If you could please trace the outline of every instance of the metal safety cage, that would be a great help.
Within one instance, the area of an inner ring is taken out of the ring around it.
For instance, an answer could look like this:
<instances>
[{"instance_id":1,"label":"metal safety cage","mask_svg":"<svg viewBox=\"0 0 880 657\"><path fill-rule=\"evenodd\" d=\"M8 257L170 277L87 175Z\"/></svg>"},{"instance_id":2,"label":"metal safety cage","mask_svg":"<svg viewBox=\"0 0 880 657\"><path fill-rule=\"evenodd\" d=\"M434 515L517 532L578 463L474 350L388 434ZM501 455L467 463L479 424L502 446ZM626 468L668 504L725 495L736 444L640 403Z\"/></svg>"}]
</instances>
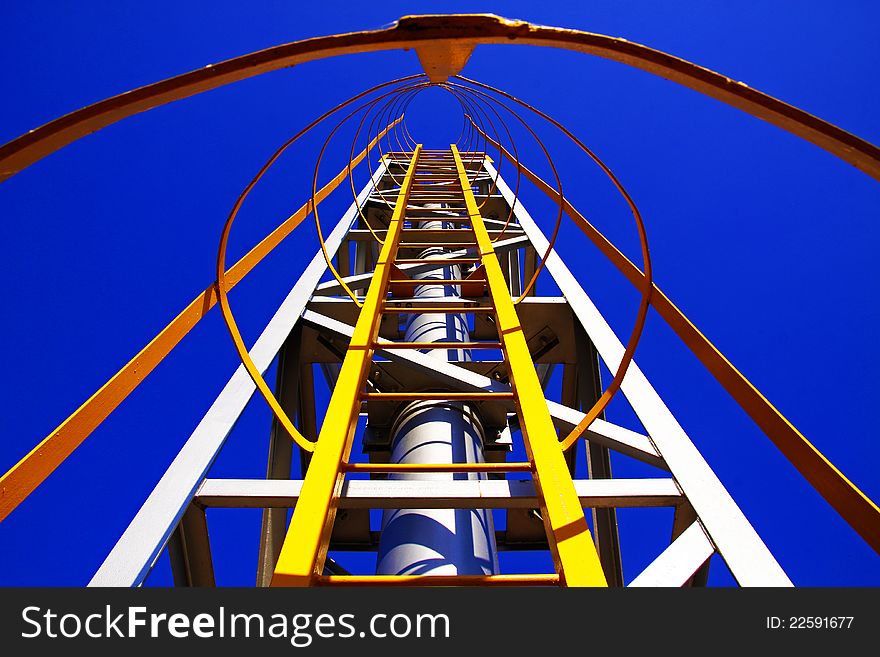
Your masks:
<instances>
[{"instance_id":1,"label":"metal safety cage","mask_svg":"<svg viewBox=\"0 0 880 657\"><path fill-rule=\"evenodd\" d=\"M665 295L654 280L645 224L634 202L611 170L567 128L512 95L459 75L476 45L509 42L574 50L623 62L706 93L815 143L876 178L880 178L880 150L809 114L696 65L621 39L482 16L408 16L389 29L306 40L254 53L124 94L72 113L0 147L0 173L6 179L54 150L126 116L266 71L339 54L414 47L425 72L378 85L327 111L280 147L243 191L224 225L217 258L217 278L123 368L0 480L0 520L8 515L108 417L216 304L242 362L93 577L90 585L139 586L167 546L176 585L211 586L215 581L205 509L219 507L263 508L256 584L260 586L460 585L623 586L617 508L674 508L669 544L628 586L705 585L711 556L719 554L740 586L791 586L790 580L635 362L635 352L649 308L653 308L799 471L875 550L880 550L880 509L819 452L721 353ZM237 212L264 173L296 140L327 119L341 117L317 157L311 198L235 264L226 266L226 247ZM642 265L631 262L569 202L548 148L523 114L557 128L602 170L628 204L640 236ZM245 346L229 301L229 291L311 215L315 220L321 247L252 347ZM641 294L636 320L627 343L621 342L553 246L567 216ZM211 466L255 391L274 412L265 480L211 479ZM462 107L462 136L447 149L426 150L409 132L404 113L414 97L429 87L452 93ZM326 148L342 124L360 118L343 170L319 188L319 170ZM544 549L552 556L552 572L516 574L499 572L498 551ZM547 158L554 180L544 180L521 160L507 120L520 123ZM532 184L557 207L555 227L547 237L525 208L519 189ZM320 218L320 204L345 181L351 184L352 204L326 236ZM352 574L328 555L329 551L377 550L376 574ZM603 411L618 391L626 398L644 430L634 431L607 421ZM612 476L612 452L656 468L658 477L629 479ZM323 425L318 427L313 368L321 368L332 393ZM546 398L551 374L562 369L561 401ZM369 182L357 193L352 172L361 164L369 169ZM575 477L580 440L585 444L587 478ZM561 295L540 296L536 282L550 277ZM262 377L277 356L279 369L274 391ZM371 526L370 510L383 510L382 527ZM506 166L517 173L511 187L500 171ZM507 460L516 441L525 460ZM603 387L600 362L614 374ZM297 458L302 479L291 478Z\"/></svg>"}]
</instances>

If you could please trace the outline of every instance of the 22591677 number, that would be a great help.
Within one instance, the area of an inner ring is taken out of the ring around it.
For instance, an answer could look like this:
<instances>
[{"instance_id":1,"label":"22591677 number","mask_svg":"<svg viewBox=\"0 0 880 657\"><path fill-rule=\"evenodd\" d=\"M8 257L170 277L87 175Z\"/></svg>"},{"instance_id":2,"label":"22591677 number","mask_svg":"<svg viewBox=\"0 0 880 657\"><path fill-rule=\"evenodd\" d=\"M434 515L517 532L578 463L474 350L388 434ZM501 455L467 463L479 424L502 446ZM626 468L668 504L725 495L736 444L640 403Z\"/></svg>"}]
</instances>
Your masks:
<instances>
[{"instance_id":1,"label":"22591677 number","mask_svg":"<svg viewBox=\"0 0 880 657\"><path fill-rule=\"evenodd\" d=\"M854 616L793 616L785 618L776 616L766 616L766 629L851 629L854 620Z\"/></svg>"}]
</instances>

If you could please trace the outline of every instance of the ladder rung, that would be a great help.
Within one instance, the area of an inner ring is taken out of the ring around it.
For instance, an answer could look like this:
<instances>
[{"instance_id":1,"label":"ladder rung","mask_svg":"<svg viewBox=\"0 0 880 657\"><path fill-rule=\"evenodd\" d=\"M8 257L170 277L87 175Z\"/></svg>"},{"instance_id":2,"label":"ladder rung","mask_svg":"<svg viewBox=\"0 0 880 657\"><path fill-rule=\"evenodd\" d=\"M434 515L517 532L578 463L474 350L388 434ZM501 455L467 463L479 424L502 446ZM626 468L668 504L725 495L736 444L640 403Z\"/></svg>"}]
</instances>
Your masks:
<instances>
[{"instance_id":1,"label":"ladder rung","mask_svg":"<svg viewBox=\"0 0 880 657\"><path fill-rule=\"evenodd\" d=\"M515 400L514 392L371 392L361 394L361 398L365 400L386 401L418 401L422 400L473 401Z\"/></svg>"},{"instance_id":2,"label":"ladder rung","mask_svg":"<svg viewBox=\"0 0 880 657\"><path fill-rule=\"evenodd\" d=\"M387 342L375 343L373 344L387 350L404 349L502 349L501 342L446 342L438 341L436 342Z\"/></svg>"},{"instance_id":3,"label":"ladder rung","mask_svg":"<svg viewBox=\"0 0 880 657\"><path fill-rule=\"evenodd\" d=\"M420 210L415 212L408 210L402 220L411 222L420 221L437 221L453 223L471 223L471 216L464 214L451 214L457 210L443 208L439 208L428 214L419 214ZM445 214L436 214L442 212Z\"/></svg>"},{"instance_id":4,"label":"ladder rung","mask_svg":"<svg viewBox=\"0 0 880 657\"><path fill-rule=\"evenodd\" d=\"M445 235L449 234L456 235L460 235L463 233L469 234L473 233L472 229L465 227L467 228L402 228L401 231L408 234L425 235Z\"/></svg>"},{"instance_id":5,"label":"ladder rung","mask_svg":"<svg viewBox=\"0 0 880 657\"><path fill-rule=\"evenodd\" d=\"M438 263L438 268L449 264L463 264L479 262L482 260L475 257L473 258L421 258L399 259L395 261L395 264L415 264Z\"/></svg>"},{"instance_id":6,"label":"ladder rung","mask_svg":"<svg viewBox=\"0 0 880 657\"><path fill-rule=\"evenodd\" d=\"M438 212L467 212L467 208L463 207L450 207L428 208L414 208L408 207L405 214L407 216L422 212L429 213L433 213L429 217Z\"/></svg>"},{"instance_id":7,"label":"ladder rung","mask_svg":"<svg viewBox=\"0 0 880 657\"><path fill-rule=\"evenodd\" d=\"M410 200L405 212L405 217L416 216L425 216L435 218L438 213L447 213L442 216L447 216L470 217L466 207L454 207L450 206L438 207L424 207L413 204L413 200ZM426 203L435 201L429 199L425 199L422 201ZM420 201L416 199L416 204Z\"/></svg>"},{"instance_id":8,"label":"ladder rung","mask_svg":"<svg viewBox=\"0 0 880 657\"><path fill-rule=\"evenodd\" d=\"M425 306L435 306L458 305L488 307L493 307L488 297L483 297L479 299L474 299L456 296L454 297L416 297L385 299L385 305L389 308L417 308ZM483 302L484 298L488 302Z\"/></svg>"},{"instance_id":9,"label":"ladder rung","mask_svg":"<svg viewBox=\"0 0 880 657\"><path fill-rule=\"evenodd\" d=\"M486 285L485 279L395 279L388 282L392 285L410 284L418 287L430 285L472 285L479 284Z\"/></svg>"},{"instance_id":10,"label":"ladder rung","mask_svg":"<svg viewBox=\"0 0 880 657\"><path fill-rule=\"evenodd\" d=\"M397 247L404 248L418 248L441 247L445 246L443 244L427 242L408 242L406 243L399 243ZM449 246L460 247L478 247L477 243L471 242L457 242L449 244Z\"/></svg>"},{"instance_id":11,"label":"ladder rung","mask_svg":"<svg viewBox=\"0 0 880 657\"><path fill-rule=\"evenodd\" d=\"M315 577L315 584L321 586L482 586L490 585L499 586L554 586L559 584L559 574L508 574L506 575L406 575L402 576L382 575L323 575Z\"/></svg>"},{"instance_id":12,"label":"ladder rung","mask_svg":"<svg viewBox=\"0 0 880 657\"><path fill-rule=\"evenodd\" d=\"M423 307L397 308L386 308L383 312L386 314L453 314L476 313L495 313L494 307L478 306L425 306Z\"/></svg>"},{"instance_id":13,"label":"ladder rung","mask_svg":"<svg viewBox=\"0 0 880 657\"><path fill-rule=\"evenodd\" d=\"M532 465L528 462L512 462L508 463L375 463L351 463L343 464L342 469L346 472L381 473L443 473L494 472L532 472Z\"/></svg>"},{"instance_id":14,"label":"ladder rung","mask_svg":"<svg viewBox=\"0 0 880 657\"><path fill-rule=\"evenodd\" d=\"M447 223L462 224L470 222L469 218L459 218L442 218L432 219L429 221L437 221L443 223ZM424 218L410 218L405 220L406 222L410 223L410 227L404 226L404 230L416 230L414 224L419 223L425 223ZM471 225L465 225L460 228L445 228L440 230L460 230L471 229Z\"/></svg>"}]
</instances>

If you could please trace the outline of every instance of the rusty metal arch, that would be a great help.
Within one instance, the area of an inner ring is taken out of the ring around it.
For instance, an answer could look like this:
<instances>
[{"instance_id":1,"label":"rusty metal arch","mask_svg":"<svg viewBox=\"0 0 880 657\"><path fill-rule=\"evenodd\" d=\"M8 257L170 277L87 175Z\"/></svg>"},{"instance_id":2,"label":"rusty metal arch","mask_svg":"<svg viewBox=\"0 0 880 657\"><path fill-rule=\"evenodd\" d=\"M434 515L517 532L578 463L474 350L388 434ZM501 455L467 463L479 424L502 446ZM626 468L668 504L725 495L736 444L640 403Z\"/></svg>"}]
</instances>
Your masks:
<instances>
[{"instance_id":1,"label":"rusty metal arch","mask_svg":"<svg viewBox=\"0 0 880 657\"><path fill-rule=\"evenodd\" d=\"M112 97L63 116L0 147L0 182L64 146L120 120L155 107L264 73L311 61L348 54L394 49L416 49L431 77L438 81L459 71L477 44L516 44L560 48L593 55L628 65L665 78L726 103L813 143L880 181L880 148L810 114L725 76L655 49L618 38L575 30L535 25L484 14L407 16L386 29L313 38L273 47L202 68Z\"/></svg>"}]
</instances>

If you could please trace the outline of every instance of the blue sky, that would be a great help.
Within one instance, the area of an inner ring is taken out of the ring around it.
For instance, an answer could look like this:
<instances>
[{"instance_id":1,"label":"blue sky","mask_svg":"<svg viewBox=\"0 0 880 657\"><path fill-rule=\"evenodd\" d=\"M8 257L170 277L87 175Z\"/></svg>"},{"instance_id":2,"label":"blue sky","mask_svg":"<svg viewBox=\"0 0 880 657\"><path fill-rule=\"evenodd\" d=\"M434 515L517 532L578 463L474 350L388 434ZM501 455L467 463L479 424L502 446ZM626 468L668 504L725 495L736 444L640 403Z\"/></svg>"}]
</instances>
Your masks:
<instances>
[{"instance_id":1,"label":"blue sky","mask_svg":"<svg viewBox=\"0 0 880 657\"><path fill-rule=\"evenodd\" d=\"M639 204L647 223L658 284L791 421L873 499L879 500L876 373L880 358L873 330L878 320L876 260L880 184L817 148L727 106L645 73L586 56L526 47L484 46L476 50L464 73L509 91L563 121L614 168ZM11 466L116 371L210 281L220 228L237 194L276 146L324 110L372 84L420 70L414 52L390 52L329 60L272 73L142 114L78 142L0 185L0 243L5 244L3 408L0 418L0 471ZM873 2L527 2L237 3L34 2L7 4L1 12L0 142L107 96L264 47L313 36L380 27L407 13L478 11L624 37L691 60L796 105L874 143L880 143L877 32L880 10ZM236 366L236 358L218 314L201 323L120 409L0 527L0 585L85 584ZM655 315L651 316L636 359L797 585L879 585L877 555L822 501ZM305 226L235 290L233 301L246 340L251 343L316 248L313 229ZM318 141L315 136L266 181L235 227L229 259L244 252L306 198ZM547 130L574 202L633 258L639 257L632 223L593 167ZM633 293L574 229L566 228L560 250L621 337L627 335L638 303ZM259 512L222 510L209 515L220 584L251 585L255 568ZM264 473L269 413L256 399L247 410L215 467L214 476L257 477ZM668 517L649 509L650 519L620 515L626 577L630 580L668 541ZM413 129L443 136L458 126L443 114L454 106L438 92L412 108ZM546 231L554 218L533 194L526 201ZM344 193L330 199L322 215L328 223L346 205ZM610 418L629 426L632 414L617 400ZM341 167L341 147L322 169L324 177ZM712 583L730 583L722 564L713 564ZM169 581L164 558L151 582ZM617 473L637 472L628 463L616 462Z\"/></svg>"}]
</instances>

